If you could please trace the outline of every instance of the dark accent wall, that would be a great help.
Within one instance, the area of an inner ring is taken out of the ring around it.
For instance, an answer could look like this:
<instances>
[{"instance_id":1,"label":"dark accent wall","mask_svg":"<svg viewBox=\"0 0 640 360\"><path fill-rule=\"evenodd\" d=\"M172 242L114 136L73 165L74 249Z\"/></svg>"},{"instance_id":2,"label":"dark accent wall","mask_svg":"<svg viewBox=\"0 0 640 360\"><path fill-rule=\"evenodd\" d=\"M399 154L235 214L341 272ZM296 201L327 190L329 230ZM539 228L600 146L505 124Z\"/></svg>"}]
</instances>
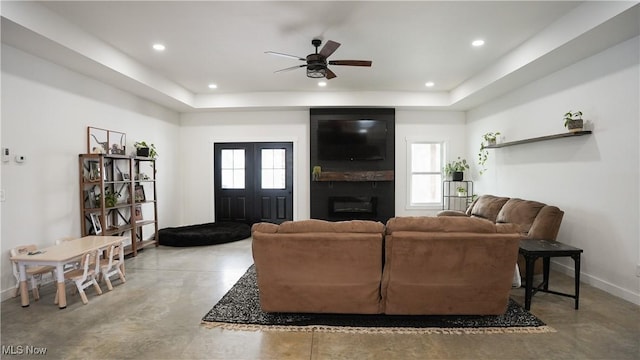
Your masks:
<instances>
[{"instance_id":1,"label":"dark accent wall","mask_svg":"<svg viewBox=\"0 0 640 360\"><path fill-rule=\"evenodd\" d=\"M310 113L310 173L314 166L320 166L323 172L395 171L395 109L391 108L311 108ZM395 214L395 175L392 180L386 179L375 181L368 180L360 181L316 181L311 175L310 194L310 218L330 220L334 221L356 219L377 220L384 223ZM319 120L330 120L334 121L368 119L381 120L387 122L386 152L383 160L319 160L317 131ZM347 198L363 200L362 208L352 201L345 202L354 206L354 210L335 211L336 199ZM376 203L374 211L362 211L372 203Z\"/></svg>"}]
</instances>

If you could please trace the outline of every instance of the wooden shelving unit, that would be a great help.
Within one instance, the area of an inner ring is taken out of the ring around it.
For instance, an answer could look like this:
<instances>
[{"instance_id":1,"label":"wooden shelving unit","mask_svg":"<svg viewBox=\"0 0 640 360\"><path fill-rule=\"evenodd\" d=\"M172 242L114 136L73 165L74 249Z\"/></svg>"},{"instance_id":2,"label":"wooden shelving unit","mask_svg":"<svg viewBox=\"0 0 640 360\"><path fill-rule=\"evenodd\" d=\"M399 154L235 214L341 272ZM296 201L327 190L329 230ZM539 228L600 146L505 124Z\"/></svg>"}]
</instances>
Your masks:
<instances>
[{"instance_id":1,"label":"wooden shelving unit","mask_svg":"<svg viewBox=\"0 0 640 360\"><path fill-rule=\"evenodd\" d=\"M130 157L123 155L89 154L79 154L79 169L81 232L82 236L96 234L95 221L99 222L99 226L102 235L128 236L132 243L125 248L126 253L136 256L138 251L149 245L158 246L158 234L155 160L150 158L136 157ZM109 193L118 194L115 204L110 203L104 195Z\"/></svg>"},{"instance_id":2,"label":"wooden shelving unit","mask_svg":"<svg viewBox=\"0 0 640 360\"><path fill-rule=\"evenodd\" d=\"M508 142L500 143L498 144L485 146L485 148L499 148L530 143L551 140L565 138L581 136L588 135L593 132L589 130L574 132L569 132L558 134L538 137L520 140Z\"/></svg>"},{"instance_id":3,"label":"wooden shelving unit","mask_svg":"<svg viewBox=\"0 0 640 360\"><path fill-rule=\"evenodd\" d=\"M321 173L317 179L314 179L314 181L348 181L352 182L375 181L394 181L394 170L387 170L385 171L345 171L341 172L325 171L321 172Z\"/></svg>"}]
</instances>

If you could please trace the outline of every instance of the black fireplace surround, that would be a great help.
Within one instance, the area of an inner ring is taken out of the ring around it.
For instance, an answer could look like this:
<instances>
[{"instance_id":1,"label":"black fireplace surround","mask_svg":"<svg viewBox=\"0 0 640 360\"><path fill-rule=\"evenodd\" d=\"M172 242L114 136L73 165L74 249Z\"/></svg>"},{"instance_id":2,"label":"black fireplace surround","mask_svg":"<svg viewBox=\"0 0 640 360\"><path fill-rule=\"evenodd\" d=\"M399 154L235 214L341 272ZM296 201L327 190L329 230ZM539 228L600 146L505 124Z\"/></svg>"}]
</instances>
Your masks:
<instances>
[{"instance_id":1,"label":"black fireplace surround","mask_svg":"<svg viewBox=\"0 0 640 360\"><path fill-rule=\"evenodd\" d=\"M395 109L389 108L311 108L310 113L310 162L311 168L319 166L322 172L342 173L375 172L383 172L395 169ZM386 221L395 215L395 184L393 176L373 180L369 178L363 179L353 176L337 180L333 178L327 180L320 176L310 176L310 218L336 221L356 219ZM375 124L375 133L363 140L354 132L366 130L354 130L358 123ZM333 133L326 134L328 125L333 128ZM344 129L345 134L341 134L339 129ZM366 153L361 152L367 146ZM323 151L331 153L318 153ZM353 155L348 151L353 151Z\"/></svg>"}]
</instances>

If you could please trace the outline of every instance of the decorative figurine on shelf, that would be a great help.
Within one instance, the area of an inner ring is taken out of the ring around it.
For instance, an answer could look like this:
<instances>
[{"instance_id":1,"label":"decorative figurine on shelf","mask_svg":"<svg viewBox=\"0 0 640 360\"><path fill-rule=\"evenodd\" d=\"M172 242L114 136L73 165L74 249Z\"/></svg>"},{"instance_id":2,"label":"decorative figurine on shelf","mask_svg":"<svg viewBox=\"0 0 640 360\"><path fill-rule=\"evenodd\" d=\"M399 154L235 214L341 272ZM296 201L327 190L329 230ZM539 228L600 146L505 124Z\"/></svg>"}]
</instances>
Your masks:
<instances>
[{"instance_id":1,"label":"decorative figurine on shelf","mask_svg":"<svg viewBox=\"0 0 640 360\"><path fill-rule=\"evenodd\" d=\"M321 167L319 166L314 166L312 172L312 177L313 181L318 181L320 177L321 173Z\"/></svg>"},{"instance_id":2,"label":"decorative figurine on shelf","mask_svg":"<svg viewBox=\"0 0 640 360\"><path fill-rule=\"evenodd\" d=\"M118 144L113 144L110 149L111 154L122 155L126 154L125 153L125 147Z\"/></svg>"}]
</instances>

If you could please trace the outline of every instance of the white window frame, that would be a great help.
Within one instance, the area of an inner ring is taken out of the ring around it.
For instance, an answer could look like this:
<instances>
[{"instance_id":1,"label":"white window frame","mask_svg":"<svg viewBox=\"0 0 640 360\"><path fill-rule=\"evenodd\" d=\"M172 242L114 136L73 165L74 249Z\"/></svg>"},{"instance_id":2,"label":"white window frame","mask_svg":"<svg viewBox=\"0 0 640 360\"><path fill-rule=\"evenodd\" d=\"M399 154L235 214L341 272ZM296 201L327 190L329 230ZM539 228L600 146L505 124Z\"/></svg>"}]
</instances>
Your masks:
<instances>
[{"instance_id":1,"label":"white window frame","mask_svg":"<svg viewBox=\"0 0 640 360\"><path fill-rule=\"evenodd\" d=\"M412 179L414 174L427 174L431 175L440 173L441 179L444 179L444 172L442 166L444 166L446 157L446 142L442 140L434 140L412 139L406 139L407 176L407 197L406 208L410 210L416 210L420 209L429 210L437 210L442 209L442 197L439 198L437 202L429 203L412 203ZM412 170L412 157L413 159L412 146L415 144L436 144L440 145L440 157L441 168L435 172L418 172L414 173Z\"/></svg>"}]
</instances>

